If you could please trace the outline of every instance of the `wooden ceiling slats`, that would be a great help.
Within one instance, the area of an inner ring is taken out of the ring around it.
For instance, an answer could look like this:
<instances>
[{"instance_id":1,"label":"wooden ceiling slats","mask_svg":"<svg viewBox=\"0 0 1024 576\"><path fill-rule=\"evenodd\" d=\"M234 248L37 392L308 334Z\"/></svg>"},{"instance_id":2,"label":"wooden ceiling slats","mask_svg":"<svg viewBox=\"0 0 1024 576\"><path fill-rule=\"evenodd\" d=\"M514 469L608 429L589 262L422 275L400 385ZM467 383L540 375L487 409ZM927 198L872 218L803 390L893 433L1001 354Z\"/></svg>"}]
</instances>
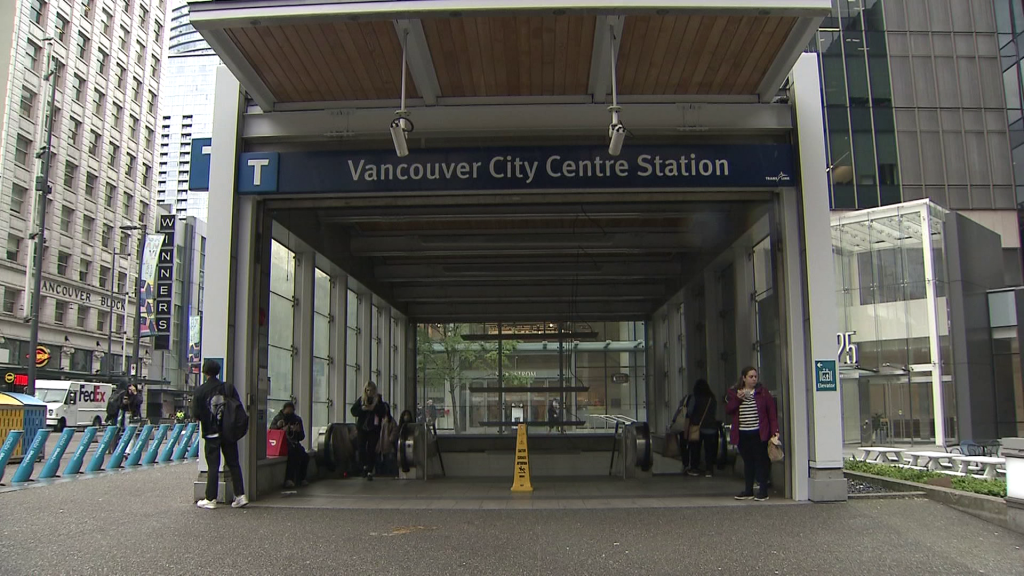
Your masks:
<instances>
[{"instance_id":1,"label":"wooden ceiling slats","mask_svg":"<svg viewBox=\"0 0 1024 576\"><path fill-rule=\"evenodd\" d=\"M571 15L553 16L490 16L422 19L422 25L442 97L485 97L585 95L588 88L597 15ZM792 17L708 15L626 16L615 70L620 95L754 95L798 20ZM341 21L307 24L290 24L227 29L229 36L279 102L390 100L400 97L402 46L391 20L359 22ZM406 85L410 98L419 95L411 76Z\"/></svg>"},{"instance_id":2,"label":"wooden ceiling slats","mask_svg":"<svg viewBox=\"0 0 1024 576\"><path fill-rule=\"evenodd\" d=\"M757 44L761 38L769 19L765 17L754 17L750 30L746 37L742 39L739 50L739 58L736 62L733 70L729 71L719 88L723 94L735 94L741 69L741 62L745 59L747 55L752 54Z\"/></svg>"}]
</instances>

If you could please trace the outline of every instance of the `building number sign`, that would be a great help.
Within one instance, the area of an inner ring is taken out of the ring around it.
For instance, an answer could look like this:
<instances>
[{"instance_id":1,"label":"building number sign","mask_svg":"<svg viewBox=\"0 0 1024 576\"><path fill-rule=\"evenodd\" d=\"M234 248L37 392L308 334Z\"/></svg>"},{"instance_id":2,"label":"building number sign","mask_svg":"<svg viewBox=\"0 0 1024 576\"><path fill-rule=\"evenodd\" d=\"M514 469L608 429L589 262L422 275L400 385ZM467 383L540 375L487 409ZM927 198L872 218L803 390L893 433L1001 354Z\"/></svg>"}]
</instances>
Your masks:
<instances>
[{"instance_id":1,"label":"building number sign","mask_svg":"<svg viewBox=\"0 0 1024 576\"><path fill-rule=\"evenodd\" d=\"M856 365L859 363L858 349L857 345L853 340L853 336L857 333L855 332L843 332L837 333L837 342L838 346L837 355L837 360L839 364Z\"/></svg>"}]
</instances>

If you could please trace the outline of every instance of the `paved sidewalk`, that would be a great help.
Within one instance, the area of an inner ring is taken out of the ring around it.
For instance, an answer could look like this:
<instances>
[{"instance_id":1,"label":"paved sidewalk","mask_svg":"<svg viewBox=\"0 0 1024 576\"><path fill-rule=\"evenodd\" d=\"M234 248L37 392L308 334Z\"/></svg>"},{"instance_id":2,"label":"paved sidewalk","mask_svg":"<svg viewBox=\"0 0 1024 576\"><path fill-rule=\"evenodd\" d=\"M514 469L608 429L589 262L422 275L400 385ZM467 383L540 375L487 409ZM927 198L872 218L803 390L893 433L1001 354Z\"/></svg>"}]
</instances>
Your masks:
<instances>
[{"instance_id":1,"label":"paved sidewalk","mask_svg":"<svg viewBox=\"0 0 1024 576\"><path fill-rule=\"evenodd\" d=\"M956 574L1021 575L1024 564L1024 537L926 500L864 501L833 505L805 505L577 510L359 510L274 508L198 510L190 500L197 468L184 464L0 494L0 573L13 576L44 574L234 574L255 575L350 574L443 574L676 575L685 574L765 575L892 574L897 575Z\"/></svg>"}]
</instances>

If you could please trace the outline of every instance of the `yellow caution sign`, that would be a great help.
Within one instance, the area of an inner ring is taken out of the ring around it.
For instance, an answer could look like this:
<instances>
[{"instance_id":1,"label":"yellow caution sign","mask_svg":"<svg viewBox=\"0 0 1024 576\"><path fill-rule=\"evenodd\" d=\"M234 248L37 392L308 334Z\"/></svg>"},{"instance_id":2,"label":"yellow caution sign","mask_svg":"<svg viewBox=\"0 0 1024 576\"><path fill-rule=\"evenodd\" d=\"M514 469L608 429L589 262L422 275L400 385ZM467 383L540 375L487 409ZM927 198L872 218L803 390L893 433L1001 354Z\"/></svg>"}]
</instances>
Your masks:
<instances>
[{"instance_id":1,"label":"yellow caution sign","mask_svg":"<svg viewBox=\"0 0 1024 576\"><path fill-rule=\"evenodd\" d=\"M511 489L512 492L533 492L530 476L527 437L527 428L526 424L519 424L518 428L515 457L514 483Z\"/></svg>"}]
</instances>

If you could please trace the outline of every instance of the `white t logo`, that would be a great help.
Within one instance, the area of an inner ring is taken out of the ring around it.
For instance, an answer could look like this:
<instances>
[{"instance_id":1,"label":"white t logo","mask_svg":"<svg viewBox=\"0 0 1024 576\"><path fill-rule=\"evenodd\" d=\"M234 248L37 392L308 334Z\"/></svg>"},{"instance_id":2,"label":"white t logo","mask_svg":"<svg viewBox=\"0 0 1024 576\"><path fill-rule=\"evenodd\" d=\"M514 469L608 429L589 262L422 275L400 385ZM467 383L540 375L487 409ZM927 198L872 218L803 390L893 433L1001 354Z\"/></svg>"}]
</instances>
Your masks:
<instances>
[{"instance_id":1,"label":"white t logo","mask_svg":"<svg viewBox=\"0 0 1024 576\"><path fill-rule=\"evenodd\" d=\"M206 155L210 155L212 152L212 146L210 145L205 145L201 147L201 154Z\"/></svg>"},{"instance_id":2,"label":"white t logo","mask_svg":"<svg viewBox=\"0 0 1024 576\"><path fill-rule=\"evenodd\" d=\"M270 159L251 159L246 163L254 169L253 178L253 186L261 186L261 175L262 167L266 166L270 163Z\"/></svg>"}]
</instances>

